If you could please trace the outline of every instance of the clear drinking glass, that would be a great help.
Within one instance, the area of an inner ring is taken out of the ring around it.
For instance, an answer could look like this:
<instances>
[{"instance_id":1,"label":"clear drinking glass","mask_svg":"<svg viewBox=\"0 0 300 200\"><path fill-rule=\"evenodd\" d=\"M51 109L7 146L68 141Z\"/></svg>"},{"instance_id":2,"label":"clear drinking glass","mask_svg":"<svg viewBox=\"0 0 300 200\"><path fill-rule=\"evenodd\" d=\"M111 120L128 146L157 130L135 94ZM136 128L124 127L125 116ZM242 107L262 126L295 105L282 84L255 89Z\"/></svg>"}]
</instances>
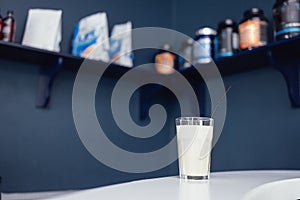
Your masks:
<instances>
[{"instance_id":1,"label":"clear drinking glass","mask_svg":"<svg viewBox=\"0 0 300 200\"><path fill-rule=\"evenodd\" d=\"M188 179L201 180L205 180L209 179L210 170L211 154L213 134L213 127L214 121L212 118L202 117L180 117L176 119L177 141L178 146L179 168L179 174L180 178Z\"/></svg>"}]
</instances>

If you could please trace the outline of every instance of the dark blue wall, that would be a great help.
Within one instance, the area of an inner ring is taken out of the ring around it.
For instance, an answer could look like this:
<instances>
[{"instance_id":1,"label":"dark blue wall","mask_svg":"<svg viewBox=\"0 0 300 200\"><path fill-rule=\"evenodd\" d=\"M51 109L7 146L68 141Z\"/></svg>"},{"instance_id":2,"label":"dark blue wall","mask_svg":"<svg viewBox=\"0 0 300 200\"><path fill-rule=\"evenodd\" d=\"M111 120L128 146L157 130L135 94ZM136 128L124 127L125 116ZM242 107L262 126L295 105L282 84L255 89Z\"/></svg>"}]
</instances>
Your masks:
<instances>
[{"instance_id":1,"label":"dark blue wall","mask_svg":"<svg viewBox=\"0 0 300 200\"><path fill-rule=\"evenodd\" d=\"M90 155L82 144L76 132L73 120L71 99L75 73L63 70L58 76L54 83L50 108L45 110L35 108L35 100L38 78L38 66L31 65L0 59L0 121L1 126L0 133L0 173L3 178L2 187L3 191L27 191L86 188L147 177L159 176L176 173L176 168L168 167L158 172L143 174L131 174L123 173L110 169L99 162ZM14 10L17 27L16 43L21 41L27 14L28 8L46 8L63 9L63 32L62 51L68 53L73 29L75 24L80 18L99 11L107 11L110 29L113 24L125 22L130 19L135 27L154 26L172 28L171 13L168 1L140 1L136 0L124 1L119 0L107 1L92 0L84 1L43 1L37 0L19 1L3 0L0 5L3 16L8 9ZM172 125L168 123L162 133L153 139L141 144L131 138L124 137L114 123L110 109L110 95L116 80L107 78L102 81L104 91L97 95L97 113L101 118L101 122L109 133L114 133L109 137L124 148L134 149L138 151L145 151L157 146L161 146L169 140L169 130ZM132 99L131 113L138 123L146 123L139 120L139 98L138 94ZM152 57L142 52L136 56L138 63L151 61Z\"/></svg>"},{"instance_id":2,"label":"dark blue wall","mask_svg":"<svg viewBox=\"0 0 300 200\"><path fill-rule=\"evenodd\" d=\"M75 73L66 71L62 71L58 76L53 87L50 109L35 109L35 97L37 89L38 76L38 68L34 66L6 61L1 60L0 87L1 104L0 109L1 132L0 147L0 169L3 182L3 191L21 191L87 188L146 177L161 176L167 174L174 174L174 166L162 170L158 172L145 174L130 174L118 172L107 167L102 164L90 155L82 144L77 134L72 117L72 92L75 75ZM110 110L110 95L116 80L105 78L100 81L102 92L97 93L96 102L97 113L103 128L109 135L112 140L123 148L138 152L146 152L156 146L160 146L167 142L166 132L170 129L170 123L168 123L163 131L157 137L142 143L140 143L127 137L118 129L113 120ZM139 119L139 106L138 95L134 95L132 102L132 108L131 113L135 119Z\"/></svg>"},{"instance_id":3,"label":"dark blue wall","mask_svg":"<svg viewBox=\"0 0 300 200\"><path fill-rule=\"evenodd\" d=\"M228 102L226 122L223 132L218 143L215 147L213 154L213 170L219 170L256 169L300 169L300 153L299 149L300 143L299 124L300 114L300 110L291 108L286 85L284 78L279 72L272 68L268 68L229 77L224 79L226 86L232 85L232 88L228 96Z\"/></svg>"},{"instance_id":4,"label":"dark blue wall","mask_svg":"<svg viewBox=\"0 0 300 200\"><path fill-rule=\"evenodd\" d=\"M0 60L0 174L3 178L3 191L21 191L86 188L145 177L159 176L177 173L176 163L169 167L154 173L142 174L132 174L122 173L111 169L101 164L88 153L77 136L72 116L71 103L72 90L75 74L68 71L62 71L55 82L50 108L46 110L35 109L34 104L37 87L37 80L38 70L36 66L4 60ZM256 169L278 168L283 169L300 169L300 136L298 126L298 122L300 118L300 110L291 108L283 78L278 72L271 68L267 68L224 78L225 84L233 86L228 96L228 111L225 127L220 139L214 150L212 164L213 170ZM210 25L216 27L217 22L228 16L239 21L245 9L254 6L258 6L264 9L270 19L273 0L261 1L256 0L248 1L232 0L226 1L218 0L214 1L178 0L161 1L155 0L143 1L133 0L123 1L119 0L59 1L42 1L38 0L16 1L2 0L0 4L2 13L8 9L14 10L18 25L17 42L21 41L27 10L34 7L63 9L63 37L62 50L68 53L71 36L75 22L84 16L99 11L107 11L110 25L128 20L133 21L134 27L153 26L173 28L192 36L197 28L204 25ZM100 115L106 116L103 122L111 132L118 132L108 109L110 104L107 99L116 80L107 78L103 80L105 91L97 97L97 110ZM173 118L176 112L169 107L170 119L160 137L155 138L147 144L137 144L136 148L141 150L167 141L170 133L174 133ZM135 117L139 114L138 95L133 100L132 113ZM137 58L139 64L151 60L153 57L142 53ZM168 96L161 96L159 100L167 105L170 101ZM126 146L126 139L119 142Z\"/></svg>"},{"instance_id":5,"label":"dark blue wall","mask_svg":"<svg viewBox=\"0 0 300 200\"><path fill-rule=\"evenodd\" d=\"M248 169L300 169L300 130L298 126L300 118L300 109L293 109L290 105L286 84L283 77L279 72L269 66L268 68L263 69L247 73L239 74L224 78L225 85L233 87L228 96L228 102L226 122L225 126L219 141L215 147L213 154L212 169L216 171L225 170ZM247 9L253 7L258 7L263 9L269 21L272 21L272 7L276 0L250 0L252 1L240 0L217 1L176 0L176 29L192 37L197 29L202 26L210 26L216 29L218 22L226 18L231 18L238 22L242 19L243 12Z\"/></svg>"}]
</instances>

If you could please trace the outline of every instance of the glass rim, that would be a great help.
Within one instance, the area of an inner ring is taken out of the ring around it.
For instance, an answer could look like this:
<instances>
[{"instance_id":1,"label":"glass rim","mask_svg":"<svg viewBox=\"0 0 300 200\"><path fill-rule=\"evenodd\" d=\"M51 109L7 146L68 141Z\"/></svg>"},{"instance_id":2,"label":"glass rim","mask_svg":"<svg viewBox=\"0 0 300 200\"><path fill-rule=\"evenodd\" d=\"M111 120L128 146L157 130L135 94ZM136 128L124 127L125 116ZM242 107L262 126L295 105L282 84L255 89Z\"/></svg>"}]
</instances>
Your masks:
<instances>
[{"instance_id":1,"label":"glass rim","mask_svg":"<svg viewBox=\"0 0 300 200\"><path fill-rule=\"evenodd\" d=\"M178 117L175 119L176 121L183 120L187 121L194 120L209 121L214 121L214 119L209 117Z\"/></svg>"}]
</instances>

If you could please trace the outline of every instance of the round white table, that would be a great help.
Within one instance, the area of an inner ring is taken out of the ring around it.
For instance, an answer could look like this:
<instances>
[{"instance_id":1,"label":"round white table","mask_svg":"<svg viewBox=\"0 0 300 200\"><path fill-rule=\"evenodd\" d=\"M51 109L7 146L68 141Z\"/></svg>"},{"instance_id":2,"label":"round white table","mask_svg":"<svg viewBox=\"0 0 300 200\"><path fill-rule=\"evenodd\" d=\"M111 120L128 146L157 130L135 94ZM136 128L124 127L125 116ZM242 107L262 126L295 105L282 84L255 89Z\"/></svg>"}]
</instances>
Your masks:
<instances>
[{"instance_id":1,"label":"round white table","mask_svg":"<svg viewBox=\"0 0 300 200\"><path fill-rule=\"evenodd\" d=\"M189 181L181 180L177 177L169 177L143 180L91 189L73 192L66 194L62 194L47 198L42 198L42 194L40 199L63 200L97 200L101 199L120 200L200 200L241 200L250 191L263 184L288 179L300 178L300 171L236 171L232 172L222 172L212 173L209 181Z\"/></svg>"}]
</instances>

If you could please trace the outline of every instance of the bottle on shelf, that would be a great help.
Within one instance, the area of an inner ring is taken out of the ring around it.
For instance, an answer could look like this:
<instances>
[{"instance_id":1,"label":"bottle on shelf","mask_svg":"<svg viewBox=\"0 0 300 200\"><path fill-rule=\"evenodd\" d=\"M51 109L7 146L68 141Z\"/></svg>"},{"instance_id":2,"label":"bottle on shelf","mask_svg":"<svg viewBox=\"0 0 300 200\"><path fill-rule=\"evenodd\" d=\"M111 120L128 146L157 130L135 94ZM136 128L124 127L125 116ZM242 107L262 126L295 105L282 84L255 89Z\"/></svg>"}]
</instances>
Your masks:
<instances>
[{"instance_id":1,"label":"bottle on shelf","mask_svg":"<svg viewBox=\"0 0 300 200\"><path fill-rule=\"evenodd\" d=\"M193 50L194 40L191 38L189 38L189 39L183 42L181 46L180 51L179 64L180 69L184 69L192 66L193 62Z\"/></svg>"},{"instance_id":2,"label":"bottle on shelf","mask_svg":"<svg viewBox=\"0 0 300 200\"><path fill-rule=\"evenodd\" d=\"M216 58L219 58L233 56L239 49L239 39L238 30L236 22L231 19L227 19L225 20L220 22L218 26L217 37L217 43L216 41L217 46L216 49L217 53L216 54Z\"/></svg>"},{"instance_id":3,"label":"bottle on shelf","mask_svg":"<svg viewBox=\"0 0 300 200\"><path fill-rule=\"evenodd\" d=\"M287 39L290 38L300 35L300 0L277 0L273 8L274 29L275 40Z\"/></svg>"},{"instance_id":4,"label":"bottle on shelf","mask_svg":"<svg viewBox=\"0 0 300 200\"><path fill-rule=\"evenodd\" d=\"M209 63L213 61L215 54L215 39L217 34L216 30L213 29L209 27L203 27L196 31L195 41L193 47L193 53L194 65L201 64Z\"/></svg>"},{"instance_id":5,"label":"bottle on shelf","mask_svg":"<svg viewBox=\"0 0 300 200\"><path fill-rule=\"evenodd\" d=\"M243 49L250 49L261 46L267 45L268 41L268 29L269 23L267 19L264 15L264 11L258 8L252 8L244 12L244 17L242 21L241 21L239 25L240 43L240 48Z\"/></svg>"},{"instance_id":6,"label":"bottle on shelf","mask_svg":"<svg viewBox=\"0 0 300 200\"><path fill-rule=\"evenodd\" d=\"M155 59L155 68L158 73L163 74L171 74L174 72L176 65L176 57L171 51L171 46L168 44L164 44L159 52L156 54Z\"/></svg>"},{"instance_id":7,"label":"bottle on shelf","mask_svg":"<svg viewBox=\"0 0 300 200\"><path fill-rule=\"evenodd\" d=\"M15 34L16 25L15 22L13 15L13 11L9 10L7 13L7 15L3 20L3 27L2 31L3 35L3 41L12 42L14 42Z\"/></svg>"}]
</instances>

